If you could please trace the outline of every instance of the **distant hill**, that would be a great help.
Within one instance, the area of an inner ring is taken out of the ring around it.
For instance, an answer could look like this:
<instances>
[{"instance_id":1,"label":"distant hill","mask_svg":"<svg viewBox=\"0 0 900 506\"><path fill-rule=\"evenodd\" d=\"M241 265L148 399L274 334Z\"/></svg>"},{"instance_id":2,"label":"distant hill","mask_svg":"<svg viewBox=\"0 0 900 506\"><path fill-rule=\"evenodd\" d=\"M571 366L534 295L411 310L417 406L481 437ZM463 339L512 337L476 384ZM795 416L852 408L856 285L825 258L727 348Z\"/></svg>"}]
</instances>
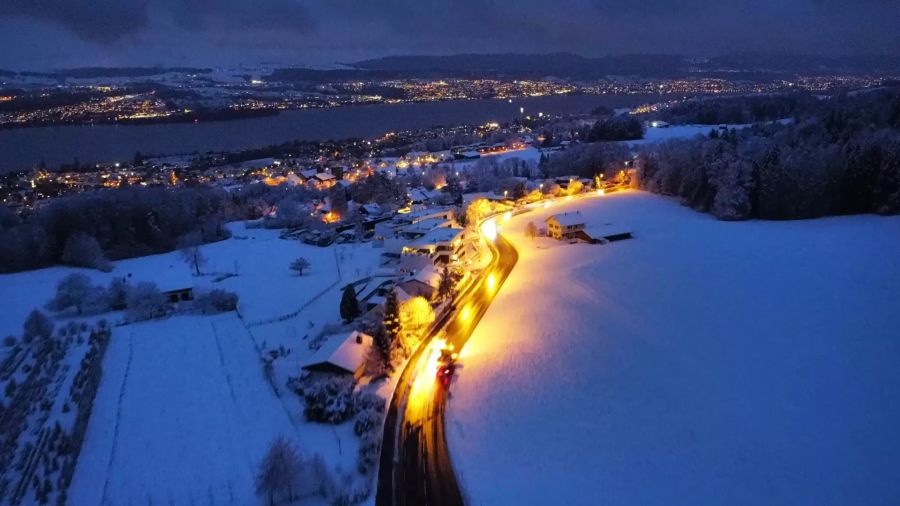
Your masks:
<instances>
[{"instance_id":1,"label":"distant hill","mask_svg":"<svg viewBox=\"0 0 900 506\"><path fill-rule=\"evenodd\" d=\"M350 64L354 68L375 71L390 71L402 73L425 73L455 75L511 76L534 77L552 76L578 79L596 78L608 75L630 75L649 76L670 75L683 72L686 67L684 58L676 55L633 55L590 57L569 53L552 53L548 54L462 54L442 56L423 55L401 56L392 56L361 61Z\"/></svg>"},{"instance_id":2,"label":"distant hill","mask_svg":"<svg viewBox=\"0 0 900 506\"><path fill-rule=\"evenodd\" d=\"M172 72L205 74L213 71L207 68L179 67L82 67L49 72L23 72L20 74L28 76L51 78L73 78L80 79L103 78L130 77L146 77L159 75Z\"/></svg>"},{"instance_id":3,"label":"distant hill","mask_svg":"<svg viewBox=\"0 0 900 506\"><path fill-rule=\"evenodd\" d=\"M721 69L736 69L744 71L803 73L833 72L841 73L886 72L900 70L900 56L880 55L843 56L832 57L789 54L773 54L745 53L728 54L710 58L701 66L710 70Z\"/></svg>"}]
</instances>

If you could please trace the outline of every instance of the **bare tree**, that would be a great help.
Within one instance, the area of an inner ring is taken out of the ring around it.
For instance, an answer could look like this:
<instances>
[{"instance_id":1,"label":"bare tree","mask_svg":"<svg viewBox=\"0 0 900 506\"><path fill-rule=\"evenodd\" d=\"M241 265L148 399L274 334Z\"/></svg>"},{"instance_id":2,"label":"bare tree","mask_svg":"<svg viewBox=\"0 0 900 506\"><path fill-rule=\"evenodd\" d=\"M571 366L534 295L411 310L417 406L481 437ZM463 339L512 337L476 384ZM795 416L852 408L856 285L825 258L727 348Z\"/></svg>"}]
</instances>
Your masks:
<instances>
[{"instance_id":1,"label":"bare tree","mask_svg":"<svg viewBox=\"0 0 900 506\"><path fill-rule=\"evenodd\" d=\"M532 221L526 225L525 232L526 236L532 239L538 236L538 228L536 224Z\"/></svg>"},{"instance_id":2,"label":"bare tree","mask_svg":"<svg viewBox=\"0 0 900 506\"><path fill-rule=\"evenodd\" d=\"M181 255L190 268L195 271L195 275L200 276L202 267L206 265L207 259L201 250L202 238L198 232L192 232L181 237L179 241L179 247Z\"/></svg>"},{"instance_id":3,"label":"bare tree","mask_svg":"<svg viewBox=\"0 0 900 506\"><path fill-rule=\"evenodd\" d=\"M301 466L299 452L293 444L282 436L278 436L272 441L266 455L262 460L256 480L256 491L259 496L267 499L269 505L274 505L278 500L283 499L294 500L297 489Z\"/></svg>"},{"instance_id":4,"label":"bare tree","mask_svg":"<svg viewBox=\"0 0 900 506\"><path fill-rule=\"evenodd\" d=\"M309 268L311 264L307 259L303 257L299 257L290 264L290 269L295 271L302 276L305 270Z\"/></svg>"}]
</instances>

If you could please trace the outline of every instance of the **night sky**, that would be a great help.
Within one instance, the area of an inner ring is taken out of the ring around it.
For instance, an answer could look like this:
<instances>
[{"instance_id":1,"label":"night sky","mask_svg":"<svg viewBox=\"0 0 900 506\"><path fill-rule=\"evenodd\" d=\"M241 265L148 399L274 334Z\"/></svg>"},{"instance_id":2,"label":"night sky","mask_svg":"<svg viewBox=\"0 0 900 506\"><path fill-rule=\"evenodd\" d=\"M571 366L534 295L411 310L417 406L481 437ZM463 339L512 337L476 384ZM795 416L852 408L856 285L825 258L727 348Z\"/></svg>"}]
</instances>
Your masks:
<instances>
[{"instance_id":1,"label":"night sky","mask_svg":"<svg viewBox=\"0 0 900 506\"><path fill-rule=\"evenodd\" d=\"M569 1L501 0L405 1L393 0L1 0L0 9L0 69L45 69L80 66L177 65L205 66L262 62L323 65L391 54L445 54L463 52L519 52L534 53L569 51L589 56L635 53L661 53L705 56L741 51L819 55L900 54L900 0L573 0Z\"/></svg>"}]
</instances>

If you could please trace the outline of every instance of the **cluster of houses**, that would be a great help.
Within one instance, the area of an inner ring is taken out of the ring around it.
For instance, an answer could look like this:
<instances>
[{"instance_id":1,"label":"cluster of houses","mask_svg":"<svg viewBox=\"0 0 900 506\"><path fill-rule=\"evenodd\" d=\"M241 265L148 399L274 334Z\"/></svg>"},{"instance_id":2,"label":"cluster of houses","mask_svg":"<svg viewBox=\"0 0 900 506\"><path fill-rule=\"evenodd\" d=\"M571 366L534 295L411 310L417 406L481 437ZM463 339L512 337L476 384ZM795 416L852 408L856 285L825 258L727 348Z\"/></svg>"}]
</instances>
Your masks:
<instances>
[{"instance_id":1,"label":"cluster of houses","mask_svg":"<svg viewBox=\"0 0 900 506\"><path fill-rule=\"evenodd\" d=\"M398 213L375 224L374 245L381 248L382 274L362 279L354 283L360 309L364 315L380 312L389 292L393 291L401 303L415 297L433 300L439 288L444 268L463 264L466 260L467 239L465 229L457 224L455 208L449 206L431 207L426 208L415 206L408 212ZM355 331L349 334L329 336L325 344L301 368L308 373L353 376L357 378L361 375L368 350L372 343L372 337Z\"/></svg>"}]
</instances>

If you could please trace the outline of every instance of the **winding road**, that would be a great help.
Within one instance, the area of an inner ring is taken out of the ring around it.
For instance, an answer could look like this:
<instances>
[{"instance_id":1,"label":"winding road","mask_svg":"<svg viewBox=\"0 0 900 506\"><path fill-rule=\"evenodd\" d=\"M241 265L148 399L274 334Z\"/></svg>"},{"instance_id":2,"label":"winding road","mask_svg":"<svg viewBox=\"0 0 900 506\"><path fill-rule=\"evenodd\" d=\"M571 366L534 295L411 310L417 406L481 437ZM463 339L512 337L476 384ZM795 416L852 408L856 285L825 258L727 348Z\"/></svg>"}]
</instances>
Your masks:
<instances>
[{"instance_id":1,"label":"winding road","mask_svg":"<svg viewBox=\"0 0 900 506\"><path fill-rule=\"evenodd\" d=\"M513 245L498 233L496 223L499 217L488 220L479 227L479 232L491 249L492 259L489 265L454 301L452 310L433 326L434 330L417 350L403 370L389 407L384 430L376 499L376 506L436 505L461 506L464 502L452 465L446 442L444 415L448 392L436 379L438 352L433 345L436 340L443 339L457 350L461 350L518 260L518 254Z\"/></svg>"}]
</instances>

